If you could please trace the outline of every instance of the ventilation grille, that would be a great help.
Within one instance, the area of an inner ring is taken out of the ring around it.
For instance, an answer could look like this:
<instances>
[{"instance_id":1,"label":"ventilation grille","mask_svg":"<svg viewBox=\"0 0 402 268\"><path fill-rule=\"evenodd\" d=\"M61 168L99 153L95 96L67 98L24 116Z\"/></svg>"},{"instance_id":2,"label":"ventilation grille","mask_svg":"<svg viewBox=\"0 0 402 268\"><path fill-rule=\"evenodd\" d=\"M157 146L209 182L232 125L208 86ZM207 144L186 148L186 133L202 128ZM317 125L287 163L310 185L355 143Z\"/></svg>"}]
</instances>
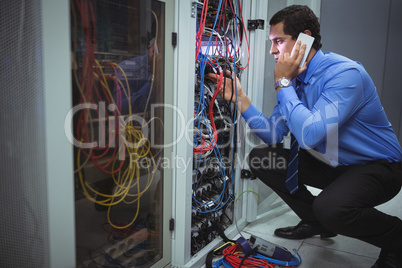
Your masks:
<instances>
[{"instance_id":1,"label":"ventilation grille","mask_svg":"<svg viewBox=\"0 0 402 268\"><path fill-rule=\"evenodd\" d=\"M45 145L43 76L42 59L41 4L40 0L23 1L19 0L1 1L0 8L0 49L0 79L1 83L0 110L0 171L1 177L0 196L1 200L0 207L1 214L0 221L0 267L4 268L13 267L49 267L49 253L47 196Z\"/></svg>"}]
</instances>

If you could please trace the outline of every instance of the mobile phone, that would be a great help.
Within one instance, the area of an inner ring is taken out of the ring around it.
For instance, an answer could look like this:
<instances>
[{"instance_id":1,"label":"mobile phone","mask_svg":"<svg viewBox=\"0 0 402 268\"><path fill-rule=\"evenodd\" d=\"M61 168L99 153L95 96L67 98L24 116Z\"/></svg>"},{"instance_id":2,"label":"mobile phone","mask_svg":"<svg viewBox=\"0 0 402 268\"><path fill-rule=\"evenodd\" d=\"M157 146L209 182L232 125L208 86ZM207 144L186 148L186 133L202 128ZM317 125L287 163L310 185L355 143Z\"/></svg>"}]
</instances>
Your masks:
<instances>
[{"instance_id":1,"label":"mobile phone","mask_svg":"<svg viewBox=\"0 0 402 268\"><path fill-rule=\"evenodd\" d=\"M296 42L300 40L301 41L301 45L306 44L306 48L305 53L301 62L299 66L300 68L303 67L304 64L311 49L312 45L314 41L314 37L312 37L303 33L300 33L298 37ZM296 45L295 43L295 45L292 50L291 56L293 55Z\"/></svg>"}]
</instances>

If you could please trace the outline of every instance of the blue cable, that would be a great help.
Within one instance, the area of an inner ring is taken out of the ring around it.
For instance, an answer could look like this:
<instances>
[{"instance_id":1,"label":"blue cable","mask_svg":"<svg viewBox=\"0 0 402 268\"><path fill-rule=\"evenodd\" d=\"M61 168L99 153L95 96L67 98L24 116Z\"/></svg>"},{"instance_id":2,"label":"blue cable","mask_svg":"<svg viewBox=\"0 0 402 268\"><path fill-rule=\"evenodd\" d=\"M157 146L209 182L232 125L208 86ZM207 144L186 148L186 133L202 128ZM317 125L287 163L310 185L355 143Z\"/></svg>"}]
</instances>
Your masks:
<instances>
[{"instance_id":1,"label":"blue cable","mask_svg":"<svg viewBox=\"0 0 402 268\"><path fill-rule=\"evenodd\" d=\"M197 57L201 66L200 67L201 70L200 75L201 76L200 83L200 102L197 109L197 116L201 114L204 119L206 127L207 126L209 125L206 118L207 118L206 106L204 98L201 96L204 96L204 82L205 68L208 61L212 62L208 58L208 54L212 38L212 34L209 39L205 54L200 53ZM225 195L226 183L226 175L225 170L221 164L219 165L223 178L223 188L219 196L213 201L206 203L198 201L193 194L193 200L197 203L201 205L207 206L216 204L217 200L219 202L213 209L202 211L193 206L193 209L201 213L207 213L216 211L220 209L228 202L229 198L221 205L224 193ZM220 152L216 146L213 146L213 150L216 157L220 160L219 163L222 163L222 158ZM213 29L215 29L221 7L223 1L221 0L218 6L217 15L215 18ZM210 137L213 144L217 144L210 129L207 127L207 132ZM198 173L201 162L198 163L197 170L197 175ZM195 137L195 143L197 146L197 138L197 134ZM198 129L200 129L200 123L202 122L198 121ZM219 66L219 62L217 61L217 66ZM202 143L201 145L201 154L202 152Z\"/></svg>"},{"instance_id":2,"label":"blue cable","mask_svg":"<svg viewBox=\"0 0 402 268\"><path fill-rule=\"evenodd\" d=\"M225 169L220 165L221 172L223 177L223 189L217 199L208 203L204 203L197 200L193 193L193 199L197 204L204 205L211 205L215 204L218 199L219 201L216 207L210 210L201 211L194 207L192 208L201 213L207 213L216 211L224 207L228 202L233 192L234 182L233 184L234 176L234 168L233 164L234 152L233 147L234 149L235 124L233 124L233 134L231 138L231 147L230 156L231 162L230 166L231 174L231 188L229 194L229 196L226 201L222 203L223 194L225 193L226 185L226 176ZM201 66L200 96L204 96L204 82L205 68L208 61L213 64L208 58L208 54L212 38L212 33L209 38L208 43L205 54L200 53L197 57ZM197 116L201 114L205 121L205 125L208 126L206 119L207 117L205 109L205 99L200 97L200 102L198 106L197 112ZM234 68L233 69L235 80L235 103L237 103L237 86L236 79L237 75L236 70L236 52L233 57ZM217 14L215 18L214 24L212 29L215 29L222 3L222 0L218 4ZM222 158L218 149L214 146L213 148L215 156L220 160L220 163L222 163ZM238 22L236 18L236 26L234 30L234 40L237 40ZM213 135L207 126L207 131L213 143L216 144ZM234 120L237 116L237 107L238 106L234 105ZM197 175L201 163L200 161L197 167ZM235 7L234 12L234 17L237 18L236 9ZM238 1L236 8L240 9ZM198 129L200 129L200 120L198 123ZM195 136L196 145L197 143L197 136ZM220 63L216 60L217 64ZM215 57L209 56L215 59ZM213 106L213 103L209 104Z\"/></svg>"},{"instance_id":3,"label":"blue cable","mask_svg":"<svg viewBox=\"0 0 402 268\"><path fill-rule=\"evenodd\" d=\"M271 263L272 263L284 266L299 266L301 263L301 259L300 255L299 255L296 250L297 255L298 256L296 256L292 254L292 261L288 262L280 260L270 258L261 254L257 253L253 255L253 257L261 259L264 259Z\"/></svg>"},{"instance_id":4,"label":"blue cable","mask_svg":"<svg viewBox=\"0 0 402 268\"><path fill-rule=\"evenodd\" d=\"M296 252L297 256L296 256L292 254L292 261L288 262L270 258L266 256L262 255L258 253L252 255L252 257L266 260L270 263L279 265L284 266L291 266L296 267L300 265L301 263L301 259L300 255ZM223 257L214 262L213 264L213 268L218 268L222 265L226 267L234 267Z\"/></svg>"}]
</instances>

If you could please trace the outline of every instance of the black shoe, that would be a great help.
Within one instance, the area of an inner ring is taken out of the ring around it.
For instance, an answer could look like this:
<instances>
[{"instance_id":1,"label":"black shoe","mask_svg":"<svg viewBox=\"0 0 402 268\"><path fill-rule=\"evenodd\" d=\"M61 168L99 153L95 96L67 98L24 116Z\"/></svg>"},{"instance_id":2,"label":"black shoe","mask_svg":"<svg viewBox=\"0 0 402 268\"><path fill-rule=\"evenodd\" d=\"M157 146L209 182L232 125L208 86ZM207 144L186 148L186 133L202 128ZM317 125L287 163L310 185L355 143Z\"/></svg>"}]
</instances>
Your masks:
<instances>
[{"instance_id":1,"label":"black shoe","mask_svg":"<svg viewBox=\"0 0 402 268\"><path fill-rule=\"evenodd\" d=\"M279 237L290 239L303 239L311 237L316 235L320 235L321 238L327 238L336 236L337 234L331 232L327 230L319 224L312 224L302 221L301 221L295 226L287 227L283 228L279 228L275 230L274 234Z\"/></svg>"},{"instance_id":2,"label":"black shoe","mask_svg":"<svg viewBox=\"0 0 402 268\"><path fill-rule=\"evenodd\" d=\"M376 262L371 268L402 268L402 250L388 250L382 249L379 256L378 260Z\"/></svg>"}]
</instances>

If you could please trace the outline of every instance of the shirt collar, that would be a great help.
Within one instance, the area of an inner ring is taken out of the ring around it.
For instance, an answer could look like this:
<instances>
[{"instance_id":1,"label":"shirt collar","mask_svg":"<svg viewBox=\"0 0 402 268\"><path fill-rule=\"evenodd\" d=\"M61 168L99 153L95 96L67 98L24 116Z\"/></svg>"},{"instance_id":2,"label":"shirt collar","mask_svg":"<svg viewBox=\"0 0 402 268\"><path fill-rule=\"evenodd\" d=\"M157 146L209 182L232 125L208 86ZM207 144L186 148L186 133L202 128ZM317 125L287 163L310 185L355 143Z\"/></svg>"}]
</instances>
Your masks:
<instances>
[{"instance_id":1,"label":"shirt collar","mask_svg":"<svg viewBox=\"0 0 402 268\"><path fill-rule=\"evenodd\" d=\"M309 80L312 76L317 68L320 64L322 60L323 60L325 56L321 49L319 49L314 55L310 62L307 65L307 70L301 74L300 73L299 78L304 82L302 83L307 84Z\"/></svg>"}]
</instances>

